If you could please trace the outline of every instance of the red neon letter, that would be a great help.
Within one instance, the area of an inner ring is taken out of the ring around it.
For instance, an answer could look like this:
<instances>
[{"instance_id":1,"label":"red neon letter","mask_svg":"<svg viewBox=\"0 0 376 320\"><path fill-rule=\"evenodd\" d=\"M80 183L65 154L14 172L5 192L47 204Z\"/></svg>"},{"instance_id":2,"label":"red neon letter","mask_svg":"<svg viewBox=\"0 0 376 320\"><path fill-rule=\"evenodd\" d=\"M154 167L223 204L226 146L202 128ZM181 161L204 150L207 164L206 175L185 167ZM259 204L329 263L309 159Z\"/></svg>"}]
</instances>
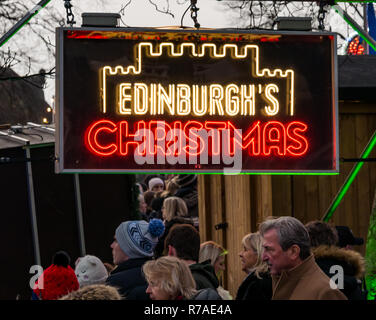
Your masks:
<instances>
[{"instance_id":1,"label":"red neon letter","mask_svg":"<svg viewBox=\"0 0 376 320\"><path fill-rule=\"evenodd\" d=\"M152 151L150 150L153 155L157 154L158 150L159 149L161 153L160 154L164 156L166 155L166 146L170 144L170 140L165 144L167 133L171 130L171 126L164 121L155 120L151 120L150 122L149 120L149 130L154 133L155 143L154 150ZM155 126L155 129L152 128Z\"/></svg>"},{"instance_id":2,"label":"red neon letter","mask_svg":"<svg viewBox=\"0 0 376 320\"><path fill-rule=\"evenodd\" d=\"M208 137L211 137L211 147L212 148L207 151L212 151L211 155L214 156L214 155L219 156L221 152L221 145L220 140L221 142L220 130L226 129L227 127L227 123L223 121L205 121L205 128L208 129ZM209 147L209 142L208 144L208 149Z\"/></svg>"},{"instance_id":3,"label":"red neon letter","mask_svg":"<svg viewBox=\"0 0 376 320\"><path fill-rule=\"evenodd\" d=\"M135 133L130 135L129 130L129 126L127 121L121 121L119 125L119 135L120 141L119 143L120 155L125 156L129 153L129 145L134 145L136 149L137 147L140 143L139 141L135 141L134 139L138 130L143 129L145 129L145 123L146 122L142 121L137 122L137 129L135 129ZM123 138L128 138L126 142L124 141L125 139Z\"/></svg>"},{"instance_id":4,"label":"red neon letter","mask_svg":"<svg viewBox=\"0 0 376 320\"><path fill-rule=\"evenodd\" d=\"M197 156L202 153L205 147L205 143L203 139L197 134L196 130L202 130L204 125L200 122L191 120L187 122L184 127L184 133L186 137L188 140L188 145L184 147L184 148L186 152L189 156ZM197 139L198 137L200 141L198 144ZM192 143L195 145L191 146L191 144ZM192 135L193 137L190 136ZM200 145L200 150L199 148Z\"/></svg>"},{"instance_id":5,"label":"red neon letter","mask_svg":"<svg viewBox=\"0 0 376 320\"><path fill-rule=\"evenodd\" d=\"M308 148L308 142L306 138L299 134L300 133L304 133L307 129L308 128L306 124L297 121L293 121L288 125L287 130L287 134L288 138L292 140L292 141L287 148L287 153L293 156L301 156L307 152Z\"/></svg>"},{"instance_id":6,"label":"red neon letter","mask_svg":"<svg viewBox=\"0 0 376 320\"><path fill-rule=\"evenodd\" d=\"M117 151L117 145L113 143L105 146L101 145L99 141L98 135L103 132L114 133L117 131L117 127L112 121L106 120L101 120L92 124L89 128L85 137L86 144L89 150L95 154L102 156L109 156L113 154Z\"/></svg>"},{"instance_id":7,"label":"red neon letter","mask_svg":"<svg viewBox=\"0 0 376 320\"><path fill-rule=\"evenodd\" d=\"M271 155L271 149L276 149L278 155L283 156L286 154L286 134L284 126L281 122L275 121L270 121L265 124L263 131L263 147L264 155Z\"/></svg>"},{"instance_id":8,"label":"red neon letter","mask_svg":"<svg viewBox=\"0 0 376 320\"><path fill-rule=\"evenodd\" d=\"M242 149L250 148L248 150L249 155L253 156L257 156L260 155L261 150L261 134L260 121L255 122L246 133L241 136L239 134L235 129L236 129L233 124L229 121L228 124L230 129L234 130L235 135L236 134L237 138L234 138L234 142L240 145Z\"/></svg>"}]
</instances>

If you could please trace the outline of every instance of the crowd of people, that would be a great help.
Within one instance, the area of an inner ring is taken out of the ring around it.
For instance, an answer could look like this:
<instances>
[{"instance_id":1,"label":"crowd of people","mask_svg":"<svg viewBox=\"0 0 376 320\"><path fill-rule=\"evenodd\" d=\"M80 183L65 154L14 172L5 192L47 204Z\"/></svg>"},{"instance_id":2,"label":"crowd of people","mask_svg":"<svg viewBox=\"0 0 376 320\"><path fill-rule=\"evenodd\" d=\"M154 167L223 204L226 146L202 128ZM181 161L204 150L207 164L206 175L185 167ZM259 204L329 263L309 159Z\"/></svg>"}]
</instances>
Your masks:
<instances>
[{"instance_id":1,"label":"crowd of people","mask_svg":"<svg viewBox=\"0 0 376 320\"><path fill-rule=\"evenodd\" d=\"M227 250L219 244L213 241L202 242L198 230L197 189L197 177L193 175L171 175L165 180L160 176L150 176L139 184L140 192L139 202L142 219L122 222L114 231L114 239L111 245L113 264L103 263L100 258L90 255L78 258L75 262L75 270L70 265L70 257L66 252L62 251L56 253L51 264L36 282L31 295L34 300L186 300L367 300L367 291L364 286L365 263L363 257L352 249L351 245L362 245L363 239L354 237L349 227L339 226L335 227L322 221L311 221L305 225L294 217L269 217L260 224L257 232L246 234L239 246L239 265L244 273L244 279L233 296L223 286L223 275L225 270ZM343 279L333 286L333 266L343 271Z\"/></svg>"}]
</instances>

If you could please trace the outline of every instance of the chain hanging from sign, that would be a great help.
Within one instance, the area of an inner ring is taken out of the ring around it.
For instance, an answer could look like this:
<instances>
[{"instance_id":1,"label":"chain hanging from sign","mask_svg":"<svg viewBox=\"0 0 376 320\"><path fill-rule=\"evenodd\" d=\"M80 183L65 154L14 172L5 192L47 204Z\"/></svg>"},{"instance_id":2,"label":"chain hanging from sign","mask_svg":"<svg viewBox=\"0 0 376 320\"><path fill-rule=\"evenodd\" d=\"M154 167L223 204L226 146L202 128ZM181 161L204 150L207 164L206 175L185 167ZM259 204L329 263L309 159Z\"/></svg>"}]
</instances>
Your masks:
<instances>
[{"instance_id":1,"label":"chain hanging from sign","mask_svg":"<svg viewBox=\"0 0 376 320\"><path fill-rule=\"evenodd\" d=\"M327 4L328 3L322 2L319 3L318 20L318 28L320 31L324 31L325 30L325 26L324 22L325 22L326 13L327 13L325 8Z\"/></svg>"},{"instance_id":2,"label":"chain hanging from sign","mask_svg":"<svg viewBox=\"0 0 376 320\"><path fill-rule=\"evenodd\" d=\"M67 24L69 24L72 28L74 24L76 24L75 20L74 19L74 15L72 9L73 5L71 4L71 0L64 0L64 6L66 10L67 18Z\"/></svg>"},{"instance_id":3,"label":"chain hanging from sign","mask_svg":"<svg viewBox=\"0 0 376 320\"><path fill-rule=\"evenodd\" d=\"M191 17L194 23L195 28L198 29L200 28L200 25L198 21L198 14L199 8L197 8L196 3L197 5L197 0L191 0Z\"/></svg>"}]
</instances>

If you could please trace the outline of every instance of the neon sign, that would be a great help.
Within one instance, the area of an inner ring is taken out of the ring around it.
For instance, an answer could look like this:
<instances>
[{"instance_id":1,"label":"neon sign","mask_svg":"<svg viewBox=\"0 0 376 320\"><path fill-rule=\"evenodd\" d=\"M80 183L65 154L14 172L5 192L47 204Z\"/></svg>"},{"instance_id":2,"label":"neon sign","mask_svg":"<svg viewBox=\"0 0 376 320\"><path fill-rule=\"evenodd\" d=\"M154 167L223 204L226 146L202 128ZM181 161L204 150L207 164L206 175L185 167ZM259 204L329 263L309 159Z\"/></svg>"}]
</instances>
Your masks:
<instances>
[{"instance_id":1,"label":"neon sign","mask_svg":"<svg viewBox=\"0 0 376 320\"><path fill-rule=\"evenodd\" d=\"M338 171L337 103L335 93L335 35L319 34L243 33L239 34L209 31L202 32L142 30L94 30L60 28L58 32L59 44L57 62L60 77L58 81L58 139L56 145L58 157L57 172L160 172L273 173L334 173ZM310 54L312 62L306 60L304 54Z\"/></svg>"},{"instance_id":2,"label":"neon sign","mask_svg":"<svg viewBox=\"0 0 376 320\"><path fill-rule=\"evenodd\" d=\"M276 155L283 156L301 156L307 152L309 144L304 135L308 126L302 122L294 121L285 125L278 121L269 121L262 125L259 120L253 124L246 133L245 137L239 135L231 122L205 122L189 121L184 124L179 120L169 125L163 121L136 122L136 132L130 134L128 121L122 121L117 124L109 120L100 120L90 126L85 136L88 150L95 154L106 157L115 154L122 156L127 156L131 154L130 145L135 147L138 156L156 155L159 147L163 155L177 155L173 150L178 150L190 157L200 155L204 152L212 154L219 154L219 145L224 144L223 139L227 139L226 144L228 148L222 151L233 157L236 144L243 149L247 149L250 156L269 156L274 150ZM104 144L99 141L102 135L110 139L111 143ZM208 148L207 143L211 139L213 148Z\"/></svg>"}]
</instances>

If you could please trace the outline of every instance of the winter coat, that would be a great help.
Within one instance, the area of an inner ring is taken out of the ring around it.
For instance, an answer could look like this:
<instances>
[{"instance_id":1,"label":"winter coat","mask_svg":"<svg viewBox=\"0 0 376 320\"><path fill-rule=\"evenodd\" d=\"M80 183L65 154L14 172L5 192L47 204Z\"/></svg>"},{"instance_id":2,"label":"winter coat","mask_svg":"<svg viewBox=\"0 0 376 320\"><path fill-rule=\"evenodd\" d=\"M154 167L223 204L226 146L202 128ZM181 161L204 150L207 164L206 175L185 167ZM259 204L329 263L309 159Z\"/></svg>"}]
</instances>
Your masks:
<instances>
[{"instance_id":1,"label":"winter coat","mask_svg":"<svg viewBox=\"0 0 376 320\"><path fill-rule=\"evenodd\" d=\"M269 273L261 273L260 275L261 279L258 278L254 272L251 272L243 281L239 287L236 296L236 300L271 300L272 296L272 281L271 277Z\"/></svg>"},{"instance_id":2,"label":"winter coat","mask_svg":"<svg viewBox=\"0 0 376 320\"><path fill-rule=\"evenodd\" d=\"M216 290L219 285L219 282L215 274L214 267L211 265L210 260L208 260L201 263L198 263L190 265L189 267L191 271L193 277L196 283L196 289L198 290L207 288L211 288L215 290Z\"/></svg>"},{"instance_id":3,"label":"winter coat","mask_svg":"<svg viewBox=\"0 0 376 320\"><path fill-rule=\"evenodd\" d=\"M279 276L272 275L273 295L271 300L347 300L346 296L338 289L332 289L330 286L330 280L316 263L313 254L312 254L299 265L287 271L283 271Z\"/></svg>"},{"instance_id":4,"label":"winter coat","mask_svg":"<svg viewBox=\"0 0 376 320\"><path fill-rule=\"evenodd\" d=\"M165 225L165 229L163 234L159 239L157 244L154 250L154 257L157 258L161 257L163 255L164 247L164 243L167 236L172 227L177 224L189 224L193 225L193 224L190 219L188 219L181 217L176 217L171 220L166 222Z\"/></svg>"},{"instance_id":5,"label":"winter coat","mask_svg":"<svg viewBox=\"0 0 376 320\"><path fill-rule=\"evenodd\" d=\"M188 212L190 217L198 217L198 194L197 189L192 186L182 188L178 189L174 196L182 198L185 202L187 206Z\"/></svg>"},{"instance_id":6,"label":"winter coat","mask_svg":"<svg viewBox=\"0 0 376 320\"><path fill-rule=\"evenodd\" d=\"M222 300L221 296L219 295L217 291L211 288L205 288L207 289L202 289L197 291L197 293L189 300Z\"/></svg>"},{"instance_id":7,"label":"winter coat","mask_svg":"<svg viewBox=\"0 0 376 320\"><path fill-rule=\"evenodd\" d=\"M135 259L130 259L120 264L111 272L110 276L106 279L106 284L113 286L117 288L121 296L128 300L150 300L149 296L146 291L148 285L143 275L141 269L144 263L151 259L149 258L139 258Z\"/></svg>"},{"instance_id":8,"label":"winter coat","mask_svg":"<svg viewBox=\"0 0 376 320\"><path fill-rule=\"evenodd\" d=\"M367 295L365 291L362 291L361 280L364 276L365 272L365 262L363 257L357 252L352 250L348 250L334 246L323 246L315 247L312 251L315 257L315 261L328 277L332 277L334 273L330 273L330 268L335 265L341 266L343 268L344 276L343 289L340 289L346 296L350 300L366 300Z\"/></svg>"}]
</instances>

